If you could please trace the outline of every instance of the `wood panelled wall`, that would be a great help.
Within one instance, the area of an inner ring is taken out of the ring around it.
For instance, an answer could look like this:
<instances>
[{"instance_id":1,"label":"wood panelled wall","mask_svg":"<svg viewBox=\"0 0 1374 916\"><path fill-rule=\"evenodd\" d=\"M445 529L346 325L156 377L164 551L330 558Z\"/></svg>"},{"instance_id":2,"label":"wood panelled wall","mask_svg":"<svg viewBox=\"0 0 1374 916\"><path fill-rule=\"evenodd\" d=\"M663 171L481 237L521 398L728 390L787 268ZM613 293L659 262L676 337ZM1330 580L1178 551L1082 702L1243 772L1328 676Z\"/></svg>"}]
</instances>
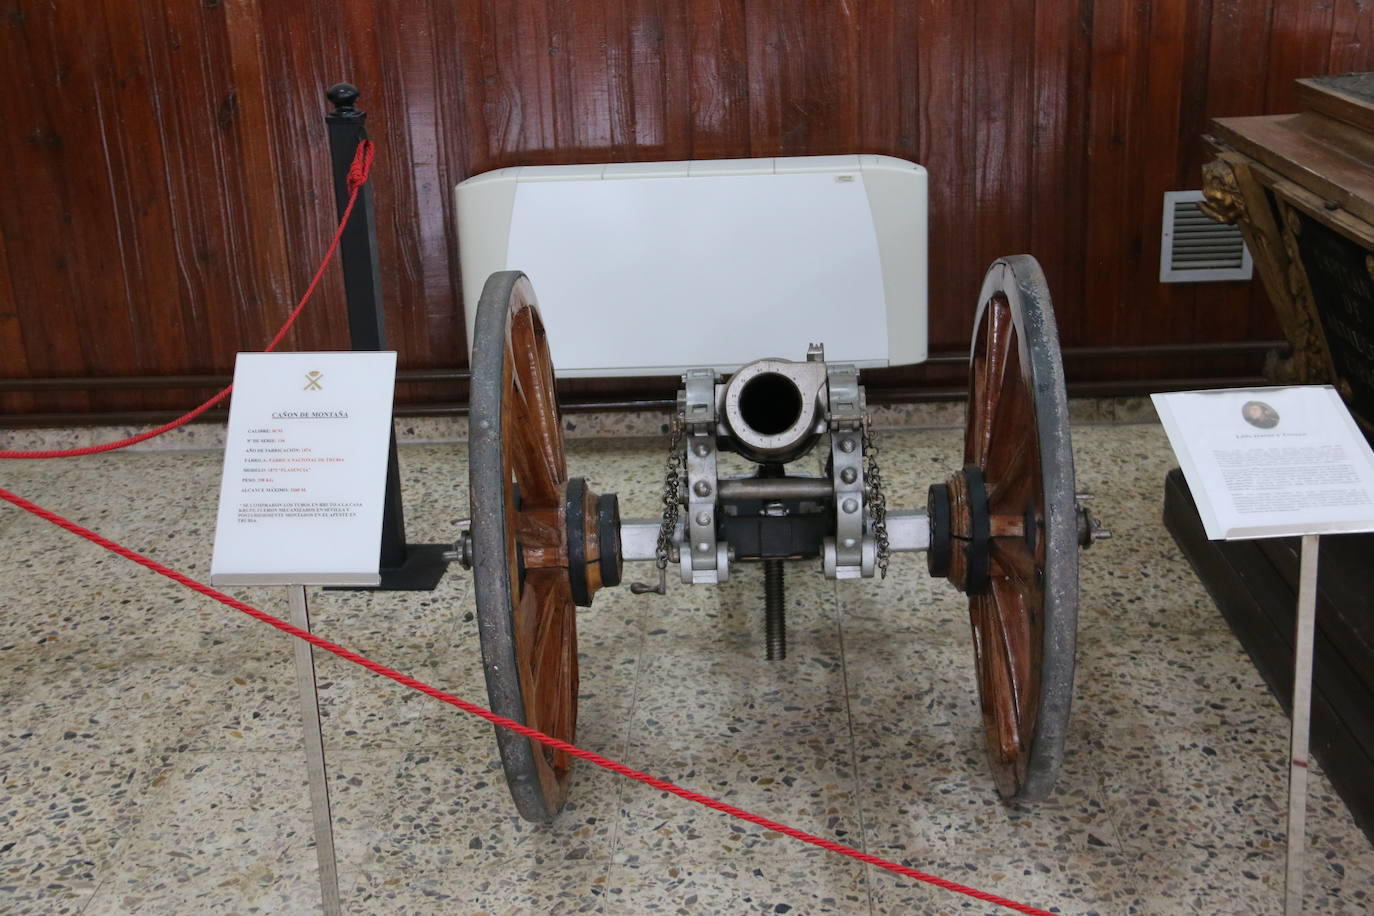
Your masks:
<instances>
[{"instance_id":1,"label":"wood panelled wall","mask_svg":"<svg viewBox=\"0 0 1374 916\"><path fill-rule=\"evenodd\" d=\"M1162 191L1200 186L1201 135L1210 117L1292 110L1294 77L1374 67L1374 13L1368 0L465 0L133 0L2 0L0 9L0 84L7 86L0 159L0 377L27 378L228 372L236 350L261 347L303 289L332 229L334 212L323 123L325 86L344 78L359 85L379 153L374 176L390 338L407 368L461 367L466 363L450 188L472 174L513 164L874 152L916 160L931 171L931 341L937 351L964 348L982 270L995 256L1029 250L1047 267L1066 347L1253 340L1277 336L1263 296L1249 284L1162 286L1156 282ZM176 407L193 401L198 391L11 392L0 397L6 413ZM346 347L341 285L335 270L289 343L298 349ZM1219 361L1190 365L1095 360L1070 363L1070 378L1144 377L1163 371L1203 374L1236 368ZM890 371L880 382L906 384L936 377L921 368ZM434 386L411 393L422 400L462 397L457 389Z\"/></svg>"}]
</instances>

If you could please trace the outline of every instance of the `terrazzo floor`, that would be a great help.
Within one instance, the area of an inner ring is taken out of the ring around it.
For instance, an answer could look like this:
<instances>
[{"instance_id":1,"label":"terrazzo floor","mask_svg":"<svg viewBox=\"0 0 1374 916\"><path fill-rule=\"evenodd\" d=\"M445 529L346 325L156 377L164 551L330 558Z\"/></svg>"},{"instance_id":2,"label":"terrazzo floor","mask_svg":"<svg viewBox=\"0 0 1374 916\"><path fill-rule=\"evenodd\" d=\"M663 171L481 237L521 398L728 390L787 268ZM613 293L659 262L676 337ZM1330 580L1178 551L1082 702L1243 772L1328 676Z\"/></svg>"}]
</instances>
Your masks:
<instances>
[{"instance_id":1,"label":"terrazzo floor","mask_svg":"<svg viewBox=\"0 0 1374 916\"><path fill-rule=\"evenodd\" d=\"M1287 721L1160 523L1163 477L1174 462L1158 425L1078 425L1074 430L1080 489L1098 494L1097 512L1117 536L1083 554L1077 685L1068 757L1055 794L1033 807L1000 803L984 764L964 602L947 584L929 579L922 555L896 555L886 581L828 582L809 564L789 568L789 658L764 662L760 568L742 564L726 586L693 588L672 582L666 598L606 589L580 617L580 743L636 767L776 819L990 892L1063 913L1279 913L1282 888ZM318 909L319 892L289 638L4 504L0 506L0 904L1 913L308 913ZM583 765L567 809L552 826L530 826L513 815L488 725L327 655L317 661L346 913L988 913L995 908L815 849ZM221 454L208 450L116 454L56 462L6 462L0 484L195 577L207 576ZM485 702L470 580L455 568L433 594L311 592L314 629L325 636L467 699ZM1374 891L1374 852L1318 769L1309 796L1308 909L1317 912L1365 912ZM467 503L464 445L410 445L401 449L408 528L414 541L449 541ZM664 443L651 439L571 440L570 471L619 496L625 517L655 515ZM913 507L958 464L960 432L947 428L883 434L889 506ZM285 589L235 590L236 595L285 618Z\"/></svg>"}]
</instances>

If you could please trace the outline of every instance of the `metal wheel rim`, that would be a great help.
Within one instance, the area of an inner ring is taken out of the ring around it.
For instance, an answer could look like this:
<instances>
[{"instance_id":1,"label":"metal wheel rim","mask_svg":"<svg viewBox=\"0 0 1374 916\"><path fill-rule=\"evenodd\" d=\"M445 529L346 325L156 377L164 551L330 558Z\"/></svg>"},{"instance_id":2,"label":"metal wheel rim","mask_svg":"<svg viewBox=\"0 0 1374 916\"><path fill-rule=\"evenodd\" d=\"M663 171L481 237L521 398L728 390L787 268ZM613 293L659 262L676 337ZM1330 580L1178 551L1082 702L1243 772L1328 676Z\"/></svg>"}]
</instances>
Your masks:
<instances>
[{"instance_id":1,"label":"metal wheel rim","mask_svg":"<svg viewBox=\"0 0 1374 916\"><path fill-rule=\"evenodd\" d=\"M1001 794L1024 802L1042 798L1051 791L1062 763L1071 702L1075 660L1078 586L1076 511L1073 462L1063 370L1053 309L1043 271L1033 257L1022 255L1001 259L990 268L981 291L971 353L970 405L966 444L966 464L975 449L973 440L977 392L973 369L986 330L985 319L999 298L1006 302L1014 329L1019 365L1030 378L1029 391L1039 458L1039 494L1043 507L1043 633L1040 642L1038 694L1033 735L1027 752L1008 773L1008 764L1002 760L988 720L988 698L984 696L984 657L978 657L980 702L984 709L989 755ZM971 616L978 599L971 599Z\"/></svg>"},{"instance_id":2,"label":"metal wheel rim","mask_svg":"<svg viewBox=\"0 0 1374 916\"><path fill-rule=\"evenodd\" d=\"M515 618L533 590L551 601L546 616L564 612L568 628L576 621L565 575L549 569L526 571L515 535L517 492L512 484L518 462L543 462L544 474L561 487L567 482L560 422L551 396L540 401L544 447L536 458L518 458L512 444L517 431L509 415L517 371L509 338L518 322L529 321L531 339L536 342L534 360L550 367L533 290L522 272L507 271L493 274L483 289L475 323L469 425L471 532L474 549L474 583L482 657L491 710L572 743L575 732L577 683L575 629L561 643L569 673L554 664L556 686L567 690L571 713L552 728L539 721L541 711L530 707L523 682L533 662L547 660L522 646ZM509 788L521 816L534 822L553 818L565 803L570 783L572 758L497 726L496 737ZM531 500L531 481L520 479L521 508ZM549 480L540 479L536 489L547 492Z\"/></svg>"}]
</instances>

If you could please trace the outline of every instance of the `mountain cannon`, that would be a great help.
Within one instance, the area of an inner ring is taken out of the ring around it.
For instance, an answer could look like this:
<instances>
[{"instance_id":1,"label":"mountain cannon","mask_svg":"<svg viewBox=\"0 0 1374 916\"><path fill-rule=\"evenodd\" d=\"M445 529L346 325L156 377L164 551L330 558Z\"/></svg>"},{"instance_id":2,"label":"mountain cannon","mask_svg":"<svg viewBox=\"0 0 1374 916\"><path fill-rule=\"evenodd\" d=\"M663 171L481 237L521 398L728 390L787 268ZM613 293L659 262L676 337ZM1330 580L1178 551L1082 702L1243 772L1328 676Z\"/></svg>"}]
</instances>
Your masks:
<instances>
[{"instance_id":1,"label":"mountain cannon","mask_svg":"<svg viewBox=\"0 0 1374 916\"><path fill-rule=\"evenodd\" d=\"M474 573L483 661L493 710L571 742L577 717L576 607L591 607L598 590L621 584L625 563L654 563L659 581L629 586L635 594L664 593L671 565L690 586L724 583L737 562L764 564L767 659L782 661L786 652L784 569L788 563L811 562L832 580L885 575L891 553L924 550L928 568L967 596L986 744L995 784L1006 799L1035 800L1050 792L1062 760L1074 674L1078 550L1104 535L1076 497L1067 403L1053 309L1043 273L1033 257L1017 255L994 262L981 289L969 360L969 396L962 465L930 485L924 510L888 507L860 370L850 363L827 362L822 344L812 344L801 360L762 358L727 375L709 367L684 371L671 429L661 519L621 520L615 494L595 494L584 479L568 477L549 346L530 281L520 271L496 271L485 284L477 310L473 348L470 429L471 520L454 552ZM499 728L496 733L508 784L521 815L535 822L551 819L566 801L572 768L570 756ZM752 473L725 477L717 459L728 451L752 464Z\"/></svg>"}]
</instances>

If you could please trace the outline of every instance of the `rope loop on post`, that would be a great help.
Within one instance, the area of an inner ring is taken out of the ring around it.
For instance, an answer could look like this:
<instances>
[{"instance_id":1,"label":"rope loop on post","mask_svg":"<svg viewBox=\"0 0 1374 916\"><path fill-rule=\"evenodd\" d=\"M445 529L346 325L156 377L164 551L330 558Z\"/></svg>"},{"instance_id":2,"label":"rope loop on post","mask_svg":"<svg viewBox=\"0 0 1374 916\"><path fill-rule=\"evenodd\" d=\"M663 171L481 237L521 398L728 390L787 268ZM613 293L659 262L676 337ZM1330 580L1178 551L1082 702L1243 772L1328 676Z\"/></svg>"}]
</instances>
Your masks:
<instances>
[{"instance_id":1,"label":"rope loop on post","mask_svg":"<svg viewBox=\"0 0 1374 916\"><path fill-rule=\"evenodd\" d=\"M371 140L365 139L360 142L349 170L346 183L350 195L355 195L367 181L375 158L375 145Z\"/></svg>"}]
</instances>

